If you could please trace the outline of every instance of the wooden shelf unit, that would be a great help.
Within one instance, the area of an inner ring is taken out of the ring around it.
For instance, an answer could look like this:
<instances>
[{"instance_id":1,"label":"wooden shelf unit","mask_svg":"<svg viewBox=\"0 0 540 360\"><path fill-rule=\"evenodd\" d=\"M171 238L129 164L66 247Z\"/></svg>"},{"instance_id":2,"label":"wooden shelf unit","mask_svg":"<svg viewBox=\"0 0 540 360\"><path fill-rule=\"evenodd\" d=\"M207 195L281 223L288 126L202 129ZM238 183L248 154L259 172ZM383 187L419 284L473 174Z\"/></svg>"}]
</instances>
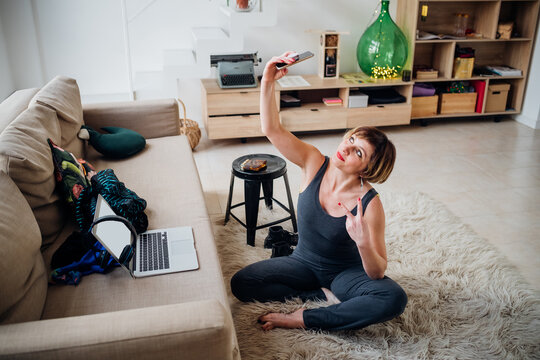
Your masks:
<instances>
[{"instance_id":1,"label":"wooden shelf unit","mask_svg":"<svg viewBox=\"0 0 540 360\"><path fill-rule=\"evenodd\" d=\"M539 0L476 0L470 1L438 0L399 0L398 7L397 22L409 40L412 61L408 64L411 69L416 65L431 67L439 71L437 79L416 79L412 81L436 83L456 81L481 80L486 82L486 96L489 84L504 82L512 84L506 104L507 111L500 113L477 113L453 115L443 114L434 117L473 116L511 114L519 114L522 108L526 82L528 75L538 18ZM522 70L522 76L474 76L464 79L454 79L452 75L454 55L457 46L475 48L475 66L492 65L506 65ZM453 34L456 13L467 13L469 17L469 27L482 34L482 38L448 39L420 40L416 38L417 30L438 34ZM512 22L519 36L508 39L497 39L497 27L500 22ZM428 5L428 15L425 21L421 21L420 13L422 5Z\"/></svg>"},{"instance_id":2,"label":"wooden shelf unit","mask_svg":"<svg viewBox=\"0 0 540 360\"><path fill-rule=\"evenodd\" d=\"M284 127L293 132L323 130L346 129L361 125L380 126L410 124L412 88L413 83L399 80L383 81L377 81L354 84L349 83L342 78L328 79L322 79L316 75L304 75L303 78L311 85L304 87L281 87L277 82L275 94L279 110L280 120ZM263 136L260 126L259 107L260 88L242 89L220 89L215 79L202 79L203 117L206 130L210 139L231 138L242 138ZM379 105L370 105L365 108L348 108L348 102L349 92L353 89L379 88L388 86L394 88L406 98L406 102L402 103ZM293 107L281 108L279 99L282 94L291 94L300 99L303 104L299 107ZM327 106L322 101L322 97L339 97L343 100L343 104L338 106Z\"/></svg>"}]
</instances>

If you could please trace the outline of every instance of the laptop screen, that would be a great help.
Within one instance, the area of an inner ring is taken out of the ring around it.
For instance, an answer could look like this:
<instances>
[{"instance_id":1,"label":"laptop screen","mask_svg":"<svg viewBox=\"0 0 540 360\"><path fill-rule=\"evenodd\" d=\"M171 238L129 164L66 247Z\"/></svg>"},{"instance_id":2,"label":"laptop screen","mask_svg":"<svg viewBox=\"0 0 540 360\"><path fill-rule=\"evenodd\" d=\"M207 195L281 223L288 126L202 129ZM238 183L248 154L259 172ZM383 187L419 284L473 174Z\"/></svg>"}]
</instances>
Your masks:
<instances>
[{"instance_id":1,"label":"laptop screen","mask_svg":"<svg viewBox=\"0 0 540 360\"><path fill-rule=\"evenodd\" d=\"M116 221L104 221L94 226L92 233L115 259L118 260L125 246L131 244L131 234L129 229L123 223ZM116 215L112 209L101 195L98 195L95 214L94 217L94 221L101 217L109 215Z\"/></svg>"}]
</instances>

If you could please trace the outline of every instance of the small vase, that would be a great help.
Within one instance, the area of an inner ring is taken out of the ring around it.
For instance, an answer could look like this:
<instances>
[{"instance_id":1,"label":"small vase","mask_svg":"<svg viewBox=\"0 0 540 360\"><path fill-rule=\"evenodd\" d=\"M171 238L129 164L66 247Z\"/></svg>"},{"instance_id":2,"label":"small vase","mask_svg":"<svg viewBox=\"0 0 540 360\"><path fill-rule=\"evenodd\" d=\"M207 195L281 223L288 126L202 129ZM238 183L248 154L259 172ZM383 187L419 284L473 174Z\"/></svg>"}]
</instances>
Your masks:
<instances>
[{"instance_id":1,"label":"small vase","mask_svg":"<svg viewBox=\"0 0 540 360\"><path fill-rule=\"evenodd\" d=\"M368 27L360 39L357 46L357 60L360 67L363 72L373 78L383 78L383 79L399 77L408 56L408 46L407 41L403 33L390 17L389 10L389 1L382 1L380 14L373 24Z\"/></svg>"}]
</instances>

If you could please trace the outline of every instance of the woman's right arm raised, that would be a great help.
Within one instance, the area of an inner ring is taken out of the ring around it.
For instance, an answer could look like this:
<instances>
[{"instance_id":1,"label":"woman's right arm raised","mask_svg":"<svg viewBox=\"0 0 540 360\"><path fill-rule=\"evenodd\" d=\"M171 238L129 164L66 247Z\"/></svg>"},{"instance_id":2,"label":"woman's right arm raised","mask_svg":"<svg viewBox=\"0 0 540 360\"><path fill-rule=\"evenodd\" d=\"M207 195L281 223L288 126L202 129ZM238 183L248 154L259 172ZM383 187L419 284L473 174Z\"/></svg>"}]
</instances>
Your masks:
<instances>
[{"instance_id":1,"label":"woman's right arm raised","mask_svg":"<svg viewBox=\"0 0 540 360\"><path fill-rule=\"evenodd\" d=\"M317 169L320 167L323 156L315 147L302 141L295 136L281 125L275 97L275 81L286 75L289 70L286 68L279 70L275 67L277 63L291 63L295 61L287 57L291 52L287 52L278 57L274 57L266 64L261 82L260 115L262 132L278 150L283 156L303 169L307 171L306 167L313 167Z\"/></svg>"}]
</instances>

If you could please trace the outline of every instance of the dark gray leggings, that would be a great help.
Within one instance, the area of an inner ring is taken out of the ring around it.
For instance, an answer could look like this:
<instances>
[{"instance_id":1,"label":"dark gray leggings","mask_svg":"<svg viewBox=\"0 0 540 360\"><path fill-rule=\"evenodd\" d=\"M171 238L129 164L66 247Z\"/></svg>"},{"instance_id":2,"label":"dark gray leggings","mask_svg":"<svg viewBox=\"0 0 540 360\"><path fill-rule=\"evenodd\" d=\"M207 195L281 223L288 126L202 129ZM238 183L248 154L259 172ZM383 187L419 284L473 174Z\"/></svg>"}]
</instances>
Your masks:
<instances>
[{"instance_id":1,"label":"dark gray leggings","mask_svg":"<svg viewBox=\"0 0 540 360\"><path fill-rule=\"evenodd\" d=\"M303 313L303 317L306 328L339 330L348 329L359 329L371 324L383 322L398 316L404 311L407 301L407 296L401 287L395 282L386 276L379 280L373 280L368 277L361 265L357 265L338 271L319 271L293 255L292 256L267 259L247 266L236 273L231 280L231 291L239 300L244 302L255 301L265 302L270 301L281 301L297 297L304 301L309 300L327 300L321 287L329 288L342 303L315 309L306 309Z\"/></svg>"}]
</instances>

